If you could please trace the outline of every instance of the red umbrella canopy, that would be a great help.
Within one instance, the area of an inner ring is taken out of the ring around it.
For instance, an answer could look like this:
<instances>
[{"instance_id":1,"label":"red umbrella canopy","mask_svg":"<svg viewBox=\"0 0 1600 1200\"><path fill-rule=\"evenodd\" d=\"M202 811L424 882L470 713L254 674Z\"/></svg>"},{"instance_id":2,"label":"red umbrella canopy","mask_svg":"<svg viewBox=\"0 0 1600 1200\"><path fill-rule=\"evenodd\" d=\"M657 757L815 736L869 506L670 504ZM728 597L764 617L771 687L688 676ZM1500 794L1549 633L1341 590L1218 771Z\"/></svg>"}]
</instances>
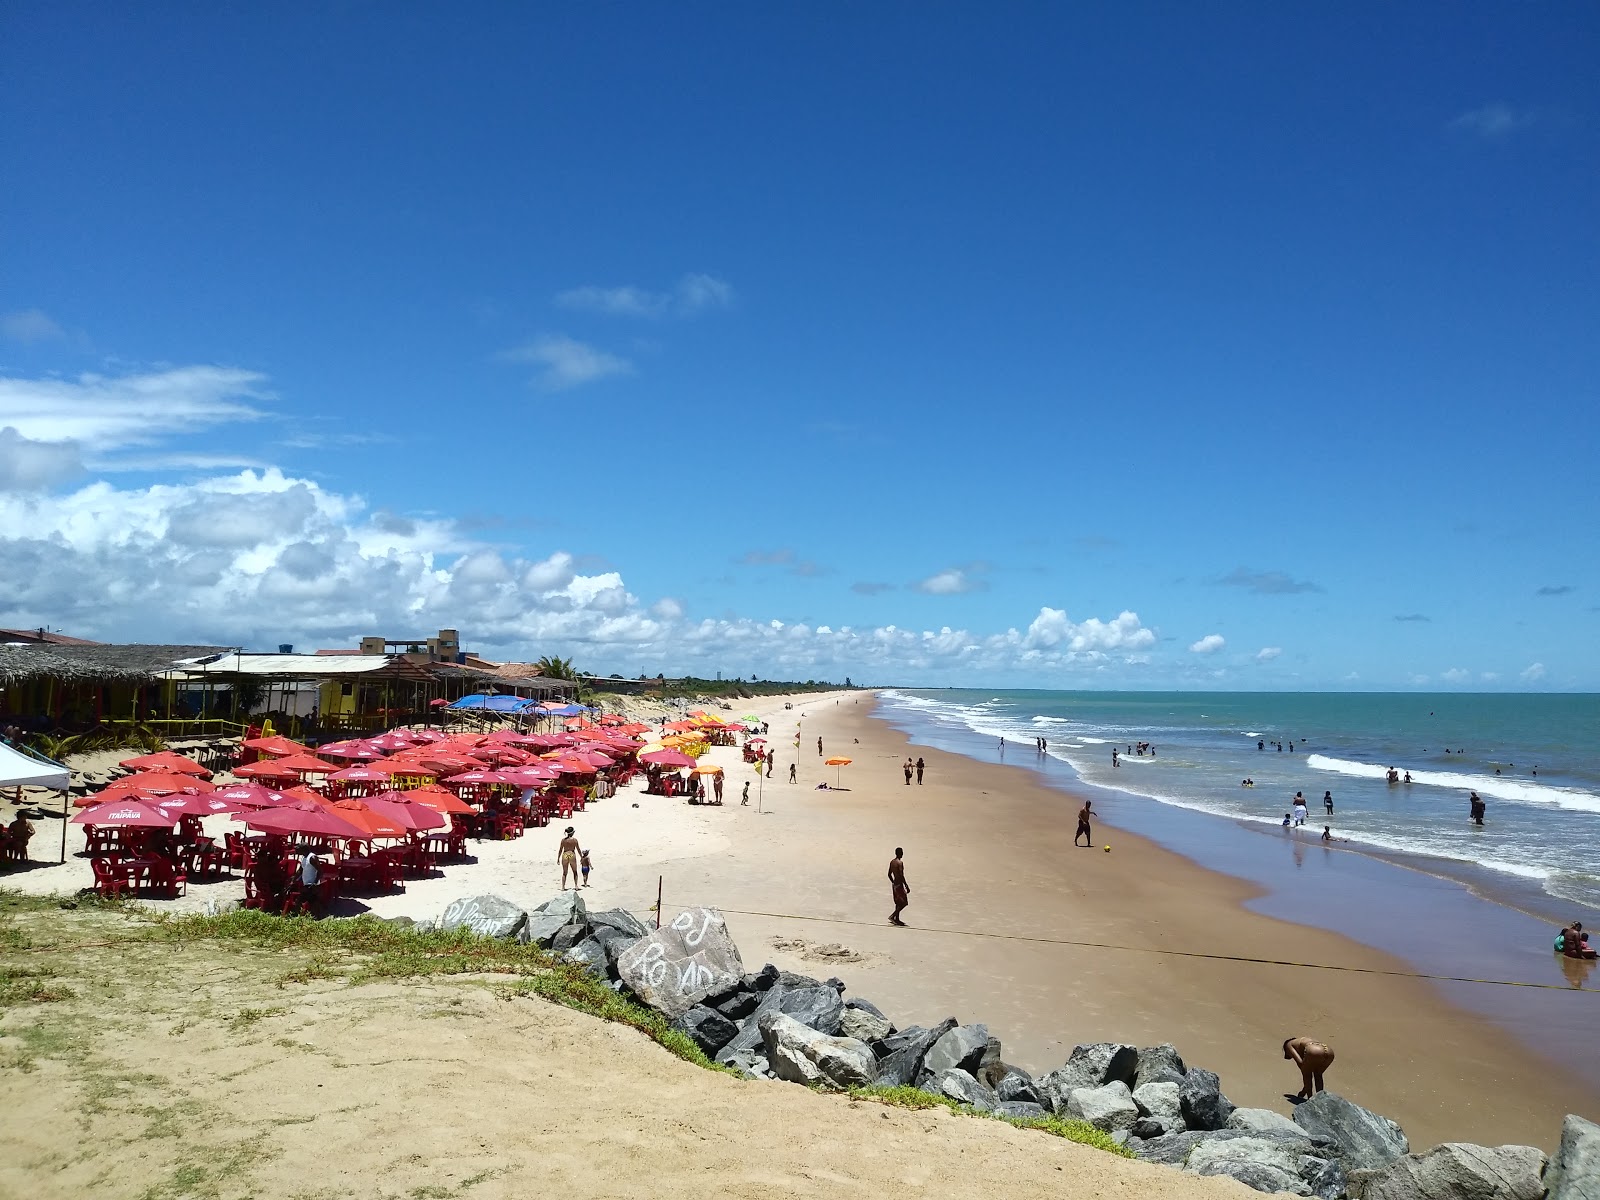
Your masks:
<instances>
[{"instance_id":1,"label":"red umbrella canopy","mask_svg":"<svg viewBox=\"0 0 1600 1200\"><path fill-rule=\"evenodd\" d=\"M323 760L310 753L289 755L276 761L277 768L298 774L321 773L330 773L337 769L334 765Z\"/></svg>"},{"instance_id":2,"label":"red umbrella canopy","mask_svg":"<svg viewBox=\"0 0 1600 1200\"><path fill-rule=\"evenodd\" d=\"M319 792L303 784L284 789L283 795L291 803L309 803L320 806L326 807L330 802L328 798Z\"/></svg>"},{"instance_id":3,"label":"red umbrella canopy","mask_svg":"<svg viewBox=\"0 0 1600 1200\"><path fill-rule=\"evenodd\" d=\"M598 769L593 765L576 756L572 756L561 759L556 765L562 774L586 775L597 774Z\"/></svg>"},{"instance_id":4,"label":"red umbrella canopy","mask_svg":"<svg viewBox=\"0 0 1600 1200\"><path fill-rule=\"evenodd\" d=\"M291 769L286 769L280 766L281 759L265 759L258 762L236 766L233 770L234 775L249 778L291 779L296 777L296 773Z\"/></svg>"},{"instance_id":5,"label":"red umbrella canopy","mask_svg":"<svg viewBox=\"0 0 1600 1200\"><path fill-rule=\"evenodd\" d=\"M539 734L529 736L528 741L530 745L544 749L555 749L574 745L576 740L572 735L564 734Z\"/></svg>"},{"instance_id":6,"label":"red umbrella canopy","mask_svg":"<svg viewBox=\"0 0 1600 1200\"><path fill-rule=\"evenodd\" d=\"M364 765L337 770L329 775L328 779L351 782L387 782L395 771L391 769L372 765Z\"/></svg>"},{"instance_id":7,"label":"red umbrella canopy","mask_svg":"<svg viewBox=\"0 0 1600 1200\"><path fill-rule=\"evenodd\" d=\"M364 799L348 799L335 802L329 810L331 814L367 830L366 837L380 839L404 838L412 827L388 813L379 811L369 806Z\"/></svg>"},{"instance_id":8,"label":"red umbrella canopy","mask_svg":"<svg viewBox=\"0 0 1600 1200\"><path fill-rule=\"evenodd\" d=\"M671 768L689 767L695 765L695 759L679 751L669 749L640 755L641 761L654 765Z\"/></svg>"},{"instance_id":9,"label":"red umbrella canopy","mask_svg":"<svg viewBox=\"0 0 1600 1200\"><path fill-rule=\"evenodd\" d=\"M636 735L650 731L650 726L642 723L634 722L622 725L618 728L618 732L629 735Z\"/></svg>"},{"instance_id":10,"label":"red umbrella canopy","mask_svg":"<svg viewBox=\"0 0 1600 1200\"><path fill-rule=\"evenodd\" d=\"M301 753L311 753L310 748L292 740L277 735L246 740L242 743L242 747L263 753L279 756Z\"/></svg>"},{"instance_id":11,"label":"red umbrella canopy","mask_svg":"<svg viewBox=\"0 0 1600 1200\"><path fill-rule=\"evenodd\" d=\"M548 771L529 767L520 767L506 770L502 772L508 782L520 788L528 787L539 788L548 784L556 778L558 773L552 770Z\"/></svg>"},{"instance_id":12,"label":"red umbrella canopy","mask_svg":"<svg viewBox=\"0 0 1600 1200\"><path fill-rule=\"evenodd\" d=\"M445 782L453 784L478 784L482 783L499 784L511 782L506 772L497 770L475 769L452 775L446 777Z\"/></svg>"},{"instance_id":13,"label":"red umbrella canopy","mask_svg":"<svg viewBox=\"0 0 1600 1200\"><path fill-rule=\"evenodd\" d=\"M580 752L577 756L581 761L585 761L592 766L603 769L614 765L616 759L598 749L591 749Z\"/></svg>"},{"instance_id":14,"label":"red umbrella canopy","mask_svg":"<svg viewBox=\"0 0 1600 1200\"><path fill-rule=\"evenodd\" d=\"M189 775L160 772L140 772L113 782L103 791L108 792L126 791L149 795L167 795L181 792L198 793L208 793L214 790L214 785L202 779Z\"/></svg>"},{"instance_id":15,"label":"red umbrella canopy","mask_svg":"<svg viewBox=\"0 0 1600 1200\"><path fill-rule=\"evenodd\" d=\"M221 798L220 793L213 793L209 795L180 794L155 801L156 806L175 815L185 815L202 816L243 811L251 807L238 802Z\"/></svg>"},{"instance_id":16,"label":"red umbrella canopy","mask_svg":"<svg viewBox=\"0 0 1600 1200\"><path fill-rule=\"evenodd\" d=\"M88 808L71 818L72 823L88 824L105 826L170 828L176 826L178 819L177 815L166 811L150 800L141 800L123 797Z\"/></svg>"},{"instance_id":17,"label":"red umbrella canopy","mask_svg":"<svg viewBox=\"0 0 1600 1200\"><path fill-rule=\"evenodd\" d=\"M536 735L529 734L518 730L507 728L501 728L488 735L487 741L516 745L521 745L525 743L530 746L536 745L533 739Z\"/></svg>"},{"instance_id":18,"label":"red umbrella canopy","mask_svg":"<svg viewBox=\"0 0 1600 1200\"><path fill-rule=\"evenodd\" d=\"M169 751L162 751L123 760L119 763L121 767L140 772L159 772L171 774L189 775L209 779L212 773L191 758Z\"/></svg>"},{"instance_id":19,"label":"red umbrella canopy","mask_svg":"<svg viewBox=\"0 0 1600 1200\"><path fill-rule=\"evenodd\" d=\"M533 757L532 753L504 745L487 745L471 750L471 756L481 761L496 765L523 765Z\"/></svg>"},{"instance_id":20,"label":"red umbrella canopy","mask_svg":"<svg viewBox=\"0 0 1600 1200\"><path fill-rule=\"evenodd\" d=\"M381 735L370 740L369 744L385 753L390 753L401 750L405 750L419 744L418 739L410 735L409 731L397 730Z\"/></svg>"},{"instance_id":21,"label":"red umbrella canopy","mask_svg":"<svg viewBox=\"0 0 1600 1200\"><path fill-rule=\"evenodd\" d=\"M431 785L397 794L405 796L410 803L427 807L441 813L472 813L476 811L472 806L453 793L435 785Z\"/></svg>"},{"instance_id":22,"label":"red umbrella canopy","mask_svg":"<svg viewBox=\"0 0 1600 1200\"><path fill-rule=\"evenodd\" d=\"M237 783L225 787L212 794L212 798L223 800L233 804L248 808L272 807L285 802L285 794L253 783Z\"/></svg>"},{"instance_id":23,"label":"red umbrella canopy","mask_svg":"<svg viewBox=\"0 0 1600 1200\"><path fill-rule=\"evenodd\" d=\"M417 744L424 744L435 743L446 739L447 735L437 730L429 729L420 731L412 731L411 736Z\"/></svg>"},{"instance_id":24,"label":"red umbrella canopy","mask_svg":"<svg viewBox=\"0 0 1600 1200\"><path fill-rule=\"evenodd\" d=\"M388 752L371 741L363 739L350 739L322 745L318 748L317 753L322 756L350 760L370 760L383 757Z\"/></svg>"},{"instance_id":25,"label":"red umbrella canopy","mask_svg":"<svg viewBox=\"0 0 1600 1200\"><path fill-rule=\"evenodd\" d=\"M474 769L482 766L480 761L468 755L441 751L437 752L427 751L418 753L416 758L408 760L429 769L431 773L449 773Z\"/></svg>"},{"instance_id":26,"label":"red umbrella canopy","mask_svg":"<svg viewBox=\"0 0 1600 1200\"><path fill-rule=\"evenodd\" d=\"M363 827L352 822L320 805L308 803L299 804L242 814L236 817L250 827L265 832L282 834L297 833L344 839L369 840L373 835Z\"/></svg>"},{"instance_id":27,"label":"red umbrella canopy","mask_svg":"<svg viewBox=\"0 0 1600 1200\"><path fill-rule=\"evenodd\" d=\"M421 831L440 828L447 824L447 818L431 806L411 801L408 793L389 791L360 800L373 812L404 825L408 830Z\"/></svg>"}]
</instances>

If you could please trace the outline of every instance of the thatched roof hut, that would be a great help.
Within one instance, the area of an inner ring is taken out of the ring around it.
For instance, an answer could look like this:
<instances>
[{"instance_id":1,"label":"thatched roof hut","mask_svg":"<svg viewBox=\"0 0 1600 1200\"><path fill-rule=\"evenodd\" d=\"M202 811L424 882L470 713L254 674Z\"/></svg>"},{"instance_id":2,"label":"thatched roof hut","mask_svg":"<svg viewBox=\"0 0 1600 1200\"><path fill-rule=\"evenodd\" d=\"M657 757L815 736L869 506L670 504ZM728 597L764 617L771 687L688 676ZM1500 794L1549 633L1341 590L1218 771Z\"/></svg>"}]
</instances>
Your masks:
<instances>
[{"instance_id":1,"label":"thatched roof hut","mask_svg":"<svg viewBox=\"0 0 1600 1200\"><path fill-rule=\"evenodd\" d=\"M231 648L214 646L129 644L125 645L50 645L42 644L0 645L0 687L48 679L74 684L142 683L156 680L180 661L212 656L225 652Z\"/></svg>"}]
</instances>

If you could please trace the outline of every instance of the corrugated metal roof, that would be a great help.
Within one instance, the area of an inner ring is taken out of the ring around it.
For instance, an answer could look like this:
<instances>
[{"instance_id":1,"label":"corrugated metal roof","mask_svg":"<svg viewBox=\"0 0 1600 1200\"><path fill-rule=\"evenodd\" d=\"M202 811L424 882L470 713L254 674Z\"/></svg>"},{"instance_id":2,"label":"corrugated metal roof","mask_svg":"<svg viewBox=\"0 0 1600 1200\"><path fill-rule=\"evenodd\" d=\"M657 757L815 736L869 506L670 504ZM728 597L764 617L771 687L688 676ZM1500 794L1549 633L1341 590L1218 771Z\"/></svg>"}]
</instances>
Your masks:
<instances>
[{"instance_id":1,"label":"corrugated metal roof","mask_svg":"<svg viewBox=\"0 0 1600 1200\"><path fill-rule=\"evenodd\" d=\"M425 670L399 656L367 655L267 654L225 654L210 663L177 663L178 670L192 677L239 675L302 678L374 674L383 673L420 679L430 678Z\"/></svg>"}]
</instances>

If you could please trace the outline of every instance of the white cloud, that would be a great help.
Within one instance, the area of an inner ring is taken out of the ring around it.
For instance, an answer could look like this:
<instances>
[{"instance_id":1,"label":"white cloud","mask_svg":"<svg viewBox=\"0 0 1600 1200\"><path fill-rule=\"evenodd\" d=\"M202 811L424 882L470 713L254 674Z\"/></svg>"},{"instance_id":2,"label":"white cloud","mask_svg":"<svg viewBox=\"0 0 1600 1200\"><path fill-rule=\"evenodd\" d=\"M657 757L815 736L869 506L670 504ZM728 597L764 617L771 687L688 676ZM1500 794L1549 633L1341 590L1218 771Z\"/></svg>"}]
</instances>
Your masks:
<instances>
[{"instance_id":1,"label":"white cloud","mask_svg":"<svg viewBox=\"0 0 1600 1200\"><path fill-rule=\"evenodd\" d=\"M77 443L70 441L42 441L23 437L15 427L0 428L0 491L32 491L57 485L82 473L83 467L81 452Z\"/></svg>"},{"instance_id":2,"label":"white cloud","mask_svg":"<svg viewBox=\"0 0 1600 1200\"><path fill-rule=\"evenodd\" d=\"M1461 113L1449 123L1452 129L1468 132L1490 140L1498 140L1527 127L1534 123L1535 117L1530 110L1518 110L1504 103L1496 102Z\"/></svg>"},{"instance_id":3,"label":"white cloud","mask_svg":"<svg viewBox=\"0 0 1600 1200\"><path fill-rule=\"evenodd\" d=\"M1430 676L1426 674L1420 674L1414 673L1409 676L1409 682L1414 686L1422 686L1430 683Z\"/></svg>"},{"instance_id":4,"label":"white cloud","mask_svg":"<svg viewBox=\"0 0 1600 1200\"><path fill-rule=\"evenodd\" d=\"M1440 678L1443 682L1454 683L1461 683L1470 680L1472 672L1459 668L1451 668L1441 673Z\"/></svg>"},{"instance_id":5,"label":"white cloud","mask_svg":"<svg viewBox=\"0 0 1600 1200\"><path fill-rule=\"evenodd\" d=\"M1211 654L1221 650L1227 643L1222 635L1213 633L1203 637L1189 646L1190 652L1198 654Z\"/></svg>"},{"instance_id":6,"label":"white cloud","mask_svg":"<svg viewBox=\"0 0 1600 1200\"><path fill-rule=\"evenodd\" d=\"M666 291L654 291L630 285L612 287L584 286L559 293L555 298L558 306L568 309L617 316L656 318L671 316L692 316L708 310L730 307L735 297L730 284L710 274L692 273L684 276L673 288Z\"/></svg>"},{"instance_id":7,"label":"white cloud","mask_svg":"<svg viewBox=\"0 0 1600 1200\"><path fill-rule=\"evenodd\" d=\"M562 334L545 334L524 345L502 353L499 357L502 361L534 364L542 369L534 381L548 390L563 390L612 376L631 374L634 367L628 360Z\"/></svg>"},{"instance_id":8,"label":"white cloud","mask_svg":"<svg viewBox=\"0 0 1600 1200\"><path fill-rule=\"evenodd\" d=\"M1030 649L1052 649L1063 647L1069 652L1079 654L1102 654L1115 651L1137 651L1155 644L1155 633L1143 626L1135 612L1125 611L1109 622L1103 622L1097 618L1090 618L1080 623L1073 623L1064 610L1043 607L1028 629L1025 642Z\"/></svg>"},{"instance_id":9,"label":"white cloud","mask_svg":"<svg viewBox=\"0 0 1600 1200\"><path fill-rule=\"evenodd\" d=\"M1279 657L1282 652L1282 648L1274 646L1267 646L1258 651L1255 657L1258 662L1263 662L1270 661Z\"/></svg>"},{"instance_id":10,"label":"white cloud","mask_svg":"<svg viewBox=\"0 0 1600 1200\"><path fill-rule=\"evenodd\" d=\"M1480 677L1483 682L1497 682L1500 677L1498 672L1483 672Z\"/></svg>"},{"instance_id":11,"label":"white cloud","mask_svg":"<svg viewBox=\"0 0 1600 1200\"><path fill-rule=\"evenodd\" d=\"M914 590L927 594L944 596L962 594L980 590L987 586L982 580L973 578L967 571L961 568L950 568L939 572L913 585Z\"/></svg>"},{"instance_id":12,"label":"white cloud","mask_svg":"<svg viewBox=\"0 0 1600 1200\"><path fill-rule=\"evenodd\" d=\"M66 332L51 318L39 309L27 309L0 314L0 335L11 341L29 343L63 338Z\"/></svg>"},{"instance_id":13,"label":"white cloud","mask_svg":"<svg viewBox=\"0 0 1600 1200\"><path fill-rule=\"evenodd\" d=\"M1546 668L1541 662L1535 662L1521 672L1521 679L1525 682L1531 683L1541 681L1546 676Z\"/></svg>"}]
</instances>

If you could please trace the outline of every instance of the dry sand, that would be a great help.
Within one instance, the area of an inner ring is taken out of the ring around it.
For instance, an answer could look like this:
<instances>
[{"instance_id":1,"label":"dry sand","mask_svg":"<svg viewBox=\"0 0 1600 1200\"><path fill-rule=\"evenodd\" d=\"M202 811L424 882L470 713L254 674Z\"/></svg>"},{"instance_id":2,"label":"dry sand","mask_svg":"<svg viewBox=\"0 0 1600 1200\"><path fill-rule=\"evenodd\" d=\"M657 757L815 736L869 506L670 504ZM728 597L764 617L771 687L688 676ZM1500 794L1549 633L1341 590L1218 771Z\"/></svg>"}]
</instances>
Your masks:
<instances>
[{"instance_id":1,"label":"dry sand","mask_svg":"<svg viewBox=\"0 0 1600 1200\"><path fill-rule=\"evenodd\" d=\"M1600 1090L1534 1056L1493 1024L1452 1007L1426 981L1382 975L1169 956L1162 949L1405 972L1408 965L1342 937L1244 910L1250 887L1101 823L1095 841L1114 844L1112 854L1072 848L1074 802L1022 769L992 766L921 747L870 715L871 698L853 695L750 702L738 709L770 718L778 771L760 785L731 748L710 752L729 772L725 807L695 807L627 790L572 818L595 863L589 904L647 912L663 879L666 912L697 903L722 907L745 957L821 976L836 974L903 1024L954 1017L989 1023L1011 1060L1037 1072L1059 1066L1076 1042L1174 1042L1191 1062L1218 1071L1234 1102L1286 1112L1299 1078L1277 1049L1285 1037L1302 1032L1329 1041L1340 1055L1328 1078L1333 1089L1402 1122L1418 1148L1449 1140L1553 1146L1564 1112L1600 1112ZM508 842L471 843L478 860L367 903L378 914L433 917L457 896L492 891L532 904L558 890L557 826ZM889 928L886 864L895 845L904 845L913 893L907 930ZM72 891L88 882L88 864L71 858L66 866L13 874L4 884L37 892ZM200 907L208 898L237 896L237 882L191 886L189 897L167 907ZM908 750L930 764L925 785L907 788L898 769ZM815 789L841 776L815 753L819 733L828 753L851 756L840 791ZM753 783L750 807L737 803L745 781ZM790 761L799 764L799 785L785 782ZM792 746L796 721L804 725L799 751ZM34 847L53 845L44 828Z\"/></svg>"},{"instance_id":2,"label":"dry sand","mask_svg":"<svg viewBox=\"0 0 1600 1200\"><path fill-rule=\"evenodd\" d=\"M1002 1184L1007 1195L1241 1200L1253 1194L1235 1181L1185 1175L988 1120L887 1108L773 1082L741 1080L678 1061L637 1032L534 999L505 999L497 981L453 980L351 987L331 982L276 986L294 958L229 944L105 945L107 915L52 913L42 917L85 948L50 957L73 994L50 1003L12 1005L0 1019L0 1195L17 1200L244 1200L366 1200L509 1200L530 1197L988 1197Z\"/></svg>"}]
</instances>

